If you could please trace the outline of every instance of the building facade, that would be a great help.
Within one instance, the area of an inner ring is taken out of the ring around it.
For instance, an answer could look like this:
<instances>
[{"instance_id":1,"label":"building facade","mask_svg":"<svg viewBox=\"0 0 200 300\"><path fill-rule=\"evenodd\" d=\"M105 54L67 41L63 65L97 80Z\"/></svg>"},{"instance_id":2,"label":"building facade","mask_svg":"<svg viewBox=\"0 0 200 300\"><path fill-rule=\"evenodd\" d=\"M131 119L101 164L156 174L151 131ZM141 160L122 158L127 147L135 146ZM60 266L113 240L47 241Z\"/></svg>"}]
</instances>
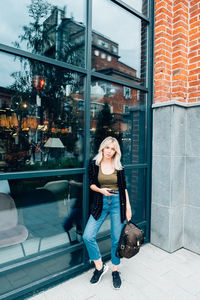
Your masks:
<instances>
[{"instance_id":1,"label":"building facade","mask_svg":"<svg viewBox=\"0 0 200 300\"><path fill-rule=\"evenodd\" d=\"M82 234L89 215L88 162L97 152L100 142L107 136L112 135L118 139L122 152L122 162L125 168L127 183L134 220L144 231L146 243L150 241L151 137L152 88L153 26L153 8L151 3L146 0L135 1L107 0L25 0L18 2L9 0L0 4L1 17L0 36L0 262L0 299L23 299L27 295L71 277L90 267L86 250L82 240ZM104 260L110 259L110 223L108 217L98 235L98 240Z\"/></svg>"}]
</instances>

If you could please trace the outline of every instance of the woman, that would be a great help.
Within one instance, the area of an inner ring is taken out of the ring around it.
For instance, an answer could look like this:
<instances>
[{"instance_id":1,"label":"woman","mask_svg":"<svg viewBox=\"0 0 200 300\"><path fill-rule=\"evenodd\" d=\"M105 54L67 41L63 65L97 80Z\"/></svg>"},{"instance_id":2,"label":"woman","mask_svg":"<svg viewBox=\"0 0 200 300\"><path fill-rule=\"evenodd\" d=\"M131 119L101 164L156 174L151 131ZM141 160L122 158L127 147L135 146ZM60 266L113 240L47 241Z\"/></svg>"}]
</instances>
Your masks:
<instances>
[{"instance_id":1,"label":"woman","mask_svg":"<svg viewBox=\"0 0 200 300\"><path fill-rule=\"evenodd\" d=\"M112 275L114 288L120 288L121 284L121 280L118 267L120 263L120 259L115 255L124 221L125 219L130 220L132 216L131 208L129 200L128 191L127 193L124 171L120 161L121 157L121 151L117 140L112 137L108 137L102 141L98 153L90 164L89 171L90 188L92 191L93 197L91 214L87 223L83 236L84 241L88 251L90 260L93 260L95 265L95 271L90 281L92 284L96 284L100 282L101 278L108 270L108 266L102 262L101 256L98 245L96 241L96 236L107 215L110 214L111 222L111 240L112 244L111 255L111 260L113 267Z\"/></svg>"}]
</instances>

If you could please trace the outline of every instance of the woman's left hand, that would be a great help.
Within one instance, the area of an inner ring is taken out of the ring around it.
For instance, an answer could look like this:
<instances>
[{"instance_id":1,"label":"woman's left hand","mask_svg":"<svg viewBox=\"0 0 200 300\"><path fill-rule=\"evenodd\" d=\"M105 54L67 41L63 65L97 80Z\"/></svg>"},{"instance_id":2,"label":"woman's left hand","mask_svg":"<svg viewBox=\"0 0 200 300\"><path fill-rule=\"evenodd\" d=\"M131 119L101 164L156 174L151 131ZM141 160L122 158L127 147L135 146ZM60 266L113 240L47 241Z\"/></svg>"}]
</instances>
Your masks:
<instances>
[{"instance_id":1,"label":"woman's left hand","mask_svg":"<svg viewBox=\"0 0 200 300\"><path fill-rule=\"evenodd\" d=\"M130 221L132 217L132 215L131 206L127 206L126 211L126 217L127 221Z\"/></svg>"}]
</instances>

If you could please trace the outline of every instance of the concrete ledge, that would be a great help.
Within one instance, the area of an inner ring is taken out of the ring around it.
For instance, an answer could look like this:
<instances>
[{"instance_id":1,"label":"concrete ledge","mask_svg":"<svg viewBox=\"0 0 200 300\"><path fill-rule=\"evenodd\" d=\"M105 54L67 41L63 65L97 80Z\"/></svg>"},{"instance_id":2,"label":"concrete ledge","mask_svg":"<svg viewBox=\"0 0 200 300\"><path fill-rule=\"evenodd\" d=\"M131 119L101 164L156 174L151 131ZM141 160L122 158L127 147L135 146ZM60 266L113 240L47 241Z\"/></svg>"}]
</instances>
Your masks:
<instances>
[{"instance_id":1,"label":"concrete ledge","mask_svg":"<svg viewBox=\"0 0 200 300\"><path fill-rule=\"evenodd\" d=\"M198 106L200 106L200 102L188 103L186 103L174 100L175 101L170 101L164 102L154 103L152 106L153 109L162 107L166 106L170 106L175 105L187 108Z\"/></svg>"}]
</instances>

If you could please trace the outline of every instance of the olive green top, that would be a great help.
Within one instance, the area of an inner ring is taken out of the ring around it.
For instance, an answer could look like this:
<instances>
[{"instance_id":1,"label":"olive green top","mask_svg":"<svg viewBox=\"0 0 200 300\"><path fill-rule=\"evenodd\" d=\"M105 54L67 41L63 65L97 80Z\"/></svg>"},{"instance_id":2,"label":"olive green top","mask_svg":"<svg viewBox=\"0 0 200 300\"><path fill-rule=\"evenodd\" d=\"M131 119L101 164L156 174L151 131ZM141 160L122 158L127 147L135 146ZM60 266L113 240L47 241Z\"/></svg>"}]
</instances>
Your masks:
<instances>
[{"instance_id":1,"label":"olive green top","mask_svg":"<svg viewBox=\"0 0 200 300\"><path fill-rule=\"evenodd\" d=\"M98 178L98 180L100 184L101 188L109 188L113 190L118 190L117 177L117 170L116 170L111 174L104 174L102 171L101 167L99 167Z\"/></svg>"}]
</instances>

